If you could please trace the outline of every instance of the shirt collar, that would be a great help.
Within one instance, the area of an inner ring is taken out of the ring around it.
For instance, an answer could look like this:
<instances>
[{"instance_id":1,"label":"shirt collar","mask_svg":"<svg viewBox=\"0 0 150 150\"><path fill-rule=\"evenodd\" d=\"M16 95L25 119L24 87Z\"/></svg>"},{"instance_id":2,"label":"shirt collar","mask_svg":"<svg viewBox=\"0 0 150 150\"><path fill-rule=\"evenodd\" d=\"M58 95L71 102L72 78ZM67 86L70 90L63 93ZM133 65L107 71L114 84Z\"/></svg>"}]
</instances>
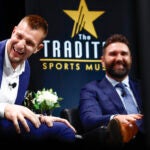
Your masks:
<instances>
[{"instance_id":1,"label":"shirt collar","mask_svg":"<svg viewBox=\"0 0 150 150\"><path fill-rule=\"evenodd\" d=\"M119 82L111 78L106 75L106 77L111 84L115 87ZM129 86L129 76L128 76L121 82L124 83L128 88Z\"/></svg>"}]
</instances>

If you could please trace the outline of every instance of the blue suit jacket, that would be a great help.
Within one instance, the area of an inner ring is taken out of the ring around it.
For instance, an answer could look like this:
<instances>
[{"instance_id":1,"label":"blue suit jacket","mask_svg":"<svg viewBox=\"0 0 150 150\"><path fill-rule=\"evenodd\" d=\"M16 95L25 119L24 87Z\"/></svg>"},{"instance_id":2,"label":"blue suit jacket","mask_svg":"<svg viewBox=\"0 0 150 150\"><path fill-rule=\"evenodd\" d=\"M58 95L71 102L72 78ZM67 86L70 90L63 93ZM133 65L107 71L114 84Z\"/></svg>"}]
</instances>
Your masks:
<instances>
[{"instance_id":1,"label":"blue suit jacket","mask_svg":"<svg viewBox=\"0 0 150 150\"><path fill-rule=\"evenodd\" d=\"M19 136L23 139L28 141L37 140L53 139L57 138L56 139L63 141L67 141L71 142L75 140L75 134L72 129L67 126L63 123L59 122L54 122L54 123L53 127L48 127L47 125L43 124L39 127L41 128L36 129L33 125L29 120L26 120L30 128L30 132L28 133L27 133L21 123L20 126L22 134ZM30 75L30 67L28 62L26 59L25 66L25 71L20 75L19 80L19 87L17 97L15 103L21 105L23 102L25 93L28 87ZM11 121L4 119L6 118L1 118L0 121L0 138L4 139L5 140L4 138L5 136L7 141L10 137L10 140L13 140L16 136L16 132L14 128L14 126ZM6 41L8 40L5 40L0 42L0 87L1 85L3 70L4 56Z\"/></svg>"},{"instance_id":2,"label":"blue suit jacket","mask_svg":"<svg viewBox=\"0 0 150 150\"><path fill-rule=\"evenodd\" d=\"M22 101L23 103L25 93L28 87L30 74L30 67L28 62L26 59L25 66L25 71L20 75L19 80L19 87L17 97L15 103L18 104L22 104ZM6 42L8 40L3 40L5 41L1 41L0 44L0 86L1 88L1 83L2 79L3 71L4 55Z\"/></svg>"},{"instance_id":3,"label":"blue suit jacket","mask_svg":"<svg viewBox=\"0 0 150 150\"><path fill-rule=\"evenodd\" d=\"M105 78L100 81L100 80L93 81L87 84L81 89L79 106L80 116L81 121L85 130L89 130L100 126L107 126L108 123L110 119L110 116L116 114L127 114L127 113L120 99L120 98L115 89L106 78ZM133 82L130 78L129 83L136 99L138 105L141 111L142 111L142 105L140 91L139 83Z\"/></svg>"}]
</instances>

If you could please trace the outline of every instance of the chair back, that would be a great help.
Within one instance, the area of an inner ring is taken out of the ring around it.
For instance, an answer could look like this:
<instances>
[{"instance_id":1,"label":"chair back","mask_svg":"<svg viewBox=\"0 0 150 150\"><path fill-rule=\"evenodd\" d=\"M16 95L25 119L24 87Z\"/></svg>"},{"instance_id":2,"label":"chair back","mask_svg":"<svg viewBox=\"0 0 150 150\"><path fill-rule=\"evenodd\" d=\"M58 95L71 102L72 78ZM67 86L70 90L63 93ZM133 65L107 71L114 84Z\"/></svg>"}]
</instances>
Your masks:
<instances>
[{"instance_id":1,"label":"chair back","mask_svg":"<svg viewBox=\"0 0 150 150\"><path fill-rule=\"evenodd\" d=\"M82 127L79 115L79 111L78 108L66 108L62 110L60 114L61 117L67 119L71 124L72 125L74 126L77 131L77 134L83 134L84 132L83 127Z\"/></svg>"}]
</instances>

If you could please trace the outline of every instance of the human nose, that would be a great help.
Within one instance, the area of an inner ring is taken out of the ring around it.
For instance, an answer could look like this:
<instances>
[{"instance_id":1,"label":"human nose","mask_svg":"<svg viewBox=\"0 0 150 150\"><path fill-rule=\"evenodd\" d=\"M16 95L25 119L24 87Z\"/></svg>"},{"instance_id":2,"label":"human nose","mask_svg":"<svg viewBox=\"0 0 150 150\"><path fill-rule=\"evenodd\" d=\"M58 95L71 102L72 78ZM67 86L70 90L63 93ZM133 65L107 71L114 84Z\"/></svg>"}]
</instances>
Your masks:
<instances>
[{"instance_id":1,"label":"human nose","mask_svg":"<svg viewBox=\"0 0 150 150\"><path fill-rule=\"evenodd\" d=\"M19 40L18 47L20 49L24 49L25 47L25 43L27 43L23 40L21 40L20 42Z\"/></svg>"},{"instance_id":2,"label":"human nose","mask_svg":"<svg viewBox=\"0 0 150 150\"><path fill-rule=\"evenodd\" d=\"M124 57L120 54L119 53L116 57L116 60L122 60L123 58Z\"/></svg>"}]
</instances>

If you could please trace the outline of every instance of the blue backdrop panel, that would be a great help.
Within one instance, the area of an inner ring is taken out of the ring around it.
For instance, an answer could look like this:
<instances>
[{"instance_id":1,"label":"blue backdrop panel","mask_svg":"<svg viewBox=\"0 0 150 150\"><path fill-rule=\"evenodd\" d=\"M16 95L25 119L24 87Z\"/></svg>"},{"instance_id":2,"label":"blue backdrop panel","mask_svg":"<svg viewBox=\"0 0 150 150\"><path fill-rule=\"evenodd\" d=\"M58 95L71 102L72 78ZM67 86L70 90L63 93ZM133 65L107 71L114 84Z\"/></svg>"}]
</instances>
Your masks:
<instances>
[{"instance_id":1,"label":"blue backdrop panel","mask_svg":"<svg viewBox=\"0 0 150 150\"><path fill-rule=\"evenodd\" d=\"M127 37L132 44L132 48L135 53L135 46L134 27L135 29L134 20L135 18L133 10L134 5L131 0L64 0L26 0L26 14L40 14L48 20L49 26L49 33L47 37L44 41L44 49L40 52L34 56L30 57L31 71L31 75L30 90L36 90L44 88L52 88L56 91L59 96L65 98L61 102L61 107L55 110L53 114L58 115L63 108L77 107L78 106L80 90L83 85L88 82L95 79L101 79L104 75L105 71L103 69L101 64L100 57L102 53L102 47L107 37L114 33L121 33L127 36ZM134 65L138 62L134 56L133 67L132 73L136 73L136 68Z\"/></svg>"}]
</instances>

